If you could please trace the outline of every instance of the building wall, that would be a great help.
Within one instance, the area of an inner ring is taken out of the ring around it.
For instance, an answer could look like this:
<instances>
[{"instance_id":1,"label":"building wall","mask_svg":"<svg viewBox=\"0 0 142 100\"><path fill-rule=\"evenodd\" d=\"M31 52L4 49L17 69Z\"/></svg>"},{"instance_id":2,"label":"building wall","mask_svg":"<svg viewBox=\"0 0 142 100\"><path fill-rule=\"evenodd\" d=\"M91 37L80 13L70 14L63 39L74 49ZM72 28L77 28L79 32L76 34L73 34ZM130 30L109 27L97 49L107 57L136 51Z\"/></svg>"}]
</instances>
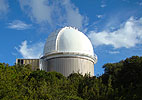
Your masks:
<instances>
[{"instance_id":1,"label":"building wall","mask_svg":"<svg viewBox=\"0 0 142 100\"><path fill-rule=\"evenodd\" d=\"M39 68L39 59L16 59L16 64L27 65L29 64L32 65L32 70L40 69Z\"/></svg>"},{"instance_id":2,"label":"building wall","mask_svg":"<svg viewBox=\"0 0 142 100\"><path fill-rule=\"evenodd\" d=\"M59 58L54 58L42 61L43 62L42 64L42 68L40 68L48 72L49 71L56 71L61 73L65 76L67 76L74 72L78 72L83 74L84 76L86 72L87 73L90 73L91 76L94 76L94 63L90 60L78 57L57 57Z\"/></svg>"}]
</instances>

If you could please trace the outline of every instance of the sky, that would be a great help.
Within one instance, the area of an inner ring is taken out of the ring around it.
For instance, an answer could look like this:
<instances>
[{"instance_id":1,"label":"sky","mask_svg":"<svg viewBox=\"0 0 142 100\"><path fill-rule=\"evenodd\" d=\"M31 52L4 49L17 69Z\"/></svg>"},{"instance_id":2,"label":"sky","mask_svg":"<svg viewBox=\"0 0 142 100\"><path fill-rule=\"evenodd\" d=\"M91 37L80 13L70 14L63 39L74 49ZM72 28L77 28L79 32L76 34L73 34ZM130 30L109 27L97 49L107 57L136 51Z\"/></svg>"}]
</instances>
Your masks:
<instances>
[{"instance_id":1,"label":"sky","mask_svg":"<svg viewBox=\"0 0 142 100\"><path fill-rule=\"evenodd\" d=\"M95 75L102 75L104 72L103 65L107 63L113 63L118 62L132 56L142 56L142 0L0 0L0 60L1 63L7 63L13 66L17 58L38 58L42 55L45 42L49 34L57 29L62 28L66 26L70 26L78 28L82 32L90 39L94 47L94 51L98 58L98 61L94 68Z\"/></svg>"}]
</instances>

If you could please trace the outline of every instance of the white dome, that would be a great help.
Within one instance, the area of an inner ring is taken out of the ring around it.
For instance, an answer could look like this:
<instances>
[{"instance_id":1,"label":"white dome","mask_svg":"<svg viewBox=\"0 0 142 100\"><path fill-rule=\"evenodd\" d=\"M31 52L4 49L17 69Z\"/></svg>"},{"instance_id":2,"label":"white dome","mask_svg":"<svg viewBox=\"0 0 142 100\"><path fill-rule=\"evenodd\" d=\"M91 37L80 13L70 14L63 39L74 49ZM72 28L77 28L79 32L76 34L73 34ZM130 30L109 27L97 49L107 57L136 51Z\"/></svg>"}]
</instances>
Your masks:
<instances>
[{"instance_id":1,"label":"white dome","mask_svg":"<svg viewBox=\"0 0 142 100\"><path fill-rule=\"evenodd\" d=\"M47 56L53 54L62 53L66 53L80 55L84 55L88 57L95 59L93 60L97 59L95 55L94 54L93 47L89 39L81 32L76 29L75 29L71 27L65 27L52 33L51 34L47 39L44 49L44 56Z\"/></svg>"}]
</instances>

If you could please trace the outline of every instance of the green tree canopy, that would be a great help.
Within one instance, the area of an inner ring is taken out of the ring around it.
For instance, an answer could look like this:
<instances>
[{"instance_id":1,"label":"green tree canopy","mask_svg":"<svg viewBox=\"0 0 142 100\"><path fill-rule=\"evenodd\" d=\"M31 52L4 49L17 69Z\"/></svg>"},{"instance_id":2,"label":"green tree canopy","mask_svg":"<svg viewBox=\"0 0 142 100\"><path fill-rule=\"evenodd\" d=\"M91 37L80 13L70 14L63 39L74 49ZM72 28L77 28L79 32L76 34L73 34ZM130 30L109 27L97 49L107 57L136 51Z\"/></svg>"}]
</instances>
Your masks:
<instances>
[{"instance_id":1,"label":"green tree canopy","mask_svg":"<svg viewBox=\"0 0 142 100\"><path fill-rule=\"evenodd\" d=\"M82 74L78 73L74 73L70 74L67 78L60 73L54 72L47 72L40 70L32 71L31 66L29 65L20 65L8 66L10 65L4 63L0 63L0 99L3 100L142 100L142 57L134 56L129 58L128 58L117 63L108 63L103 66L104 70L104 74L98 77L94 76L93 77L88 74L87 74L83 76Z\"/></svg>"}]
</instances>

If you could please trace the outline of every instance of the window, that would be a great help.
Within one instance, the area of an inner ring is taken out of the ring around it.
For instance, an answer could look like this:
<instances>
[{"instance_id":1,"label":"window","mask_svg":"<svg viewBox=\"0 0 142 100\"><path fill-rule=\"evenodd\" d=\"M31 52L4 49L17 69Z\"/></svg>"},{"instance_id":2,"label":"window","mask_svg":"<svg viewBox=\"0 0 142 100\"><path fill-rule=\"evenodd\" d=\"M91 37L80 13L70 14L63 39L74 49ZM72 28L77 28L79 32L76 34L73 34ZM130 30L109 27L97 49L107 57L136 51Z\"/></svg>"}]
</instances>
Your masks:
<instances>
[{"instance_id":1,"label":"window","mask_svg":"<svg viewBox=\"0 0 142 100\"><path fill-rule=\"evenodd\" d=\"M20 64L20 59L18 59L18 64Z\"/></svg>"},{"instance_id":2,"label":"window","mask_svg":"<svg viewBox=\"0 0 142 100\"><path fill-rule=\"evenodd\" d=\"M23 58L21 61L21 64L23 64Z\"/></svg>"}]
</instances>

